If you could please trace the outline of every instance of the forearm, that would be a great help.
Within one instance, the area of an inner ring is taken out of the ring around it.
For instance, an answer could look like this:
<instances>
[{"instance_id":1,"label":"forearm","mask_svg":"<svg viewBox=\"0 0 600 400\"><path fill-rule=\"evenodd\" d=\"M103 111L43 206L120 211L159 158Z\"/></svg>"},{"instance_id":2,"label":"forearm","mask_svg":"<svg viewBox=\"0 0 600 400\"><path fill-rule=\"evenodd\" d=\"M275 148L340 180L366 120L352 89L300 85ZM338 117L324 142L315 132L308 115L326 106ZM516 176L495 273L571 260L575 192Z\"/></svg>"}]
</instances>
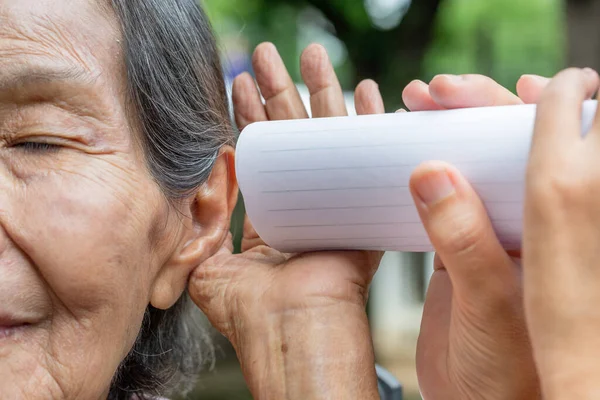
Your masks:
<instances>
[{"instance_id":1,"label":"forearm","mask_svg":"<svg viewBox=\"0 0 600 400\"><path fill-rule=\"evenodd\" d=\"M284 399L288 400L305 399L330 399L334 398L370 400L379 399L372 343L366 313L359 305L347 305L342 306L334 305L325 309L313 310L299 310L280 315L270 317L256 327L250 328L245 337L237 340L241 344L237 350L245 377L253 395L257 400Z\"/></svg>"}]
</instances>

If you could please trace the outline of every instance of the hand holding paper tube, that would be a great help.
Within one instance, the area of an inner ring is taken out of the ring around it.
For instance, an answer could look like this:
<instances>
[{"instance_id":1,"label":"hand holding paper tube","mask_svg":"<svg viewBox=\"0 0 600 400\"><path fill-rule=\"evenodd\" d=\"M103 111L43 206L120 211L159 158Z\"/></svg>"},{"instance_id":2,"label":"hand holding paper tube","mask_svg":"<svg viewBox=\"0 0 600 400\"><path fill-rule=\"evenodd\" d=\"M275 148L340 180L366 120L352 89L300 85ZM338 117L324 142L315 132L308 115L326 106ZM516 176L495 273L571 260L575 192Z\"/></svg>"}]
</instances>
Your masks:
<instances>
[{"instance_id":1,"label":"hand holding paper tube","mask_svg":"<svg viewBox=\"0 0 600 400\"><path fill-rule=\"evenodd\" d=\"M535 119L536 105L509 106L335 118L262 122L250 125L241 134L237 150L236 170L248 215L261 238L273 248L288 252L343 249L423 252L433 249L421 224L408 187L411 172L422 162L433 160L445 161L457 167L471 183L485 204L500 241L506 249L520 249L522 229L522 210L525 172ZM596 101L586 101L583 108L583 135L589 130L597 107Z\"/></svg>"}]
</instances>

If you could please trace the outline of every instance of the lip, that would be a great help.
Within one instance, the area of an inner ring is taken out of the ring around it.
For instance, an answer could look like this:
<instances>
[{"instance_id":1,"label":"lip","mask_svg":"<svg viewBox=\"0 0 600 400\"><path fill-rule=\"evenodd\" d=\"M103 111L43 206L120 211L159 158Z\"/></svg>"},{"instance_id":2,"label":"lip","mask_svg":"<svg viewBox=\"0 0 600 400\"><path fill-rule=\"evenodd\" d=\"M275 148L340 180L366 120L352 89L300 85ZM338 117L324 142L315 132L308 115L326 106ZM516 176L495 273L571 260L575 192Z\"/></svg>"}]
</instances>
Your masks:
<instances>
[{"instance_id":1,"label":"lip","mask_svg":"<svg viewBox=\"0 0 600 400\"><path fill-rule=\"evenodd\" d=\"M25 319L18 318L10 315L0 314L0 340L12 337L26 329L28 327L32 325L32 322Z\"/></svg>"},{"instance_id":2,"label":"lip","mask_svg":"<svg viewBox=\"0 0 600 400\"><path fill-rule=\"evenodd\" d=\"M24 331L28 325L26 325L28 324L22 325L14 326L10 327L0 326L0 342L4 339L12 338Z\"/></svg>"}]
</instances>

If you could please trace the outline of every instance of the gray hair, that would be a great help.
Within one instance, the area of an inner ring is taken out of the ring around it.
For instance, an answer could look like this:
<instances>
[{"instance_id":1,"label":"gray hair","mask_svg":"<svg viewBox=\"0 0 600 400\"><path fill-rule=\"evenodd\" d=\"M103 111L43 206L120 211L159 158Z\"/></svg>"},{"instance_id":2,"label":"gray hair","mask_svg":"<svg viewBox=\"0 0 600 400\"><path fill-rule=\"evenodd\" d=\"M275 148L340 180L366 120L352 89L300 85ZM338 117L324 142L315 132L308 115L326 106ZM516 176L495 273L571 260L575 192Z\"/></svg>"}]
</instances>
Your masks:
<instances>
[{"instance_id":1,"label":"gray hair","mask_svg":"<svg viewBox=\"0 0 600 400\"><path fill-rule=\"evenodd\" d=\"M227 95L218 52L210 24L197 0L110 0L121 25L129 96L133 106L131 113L141 133L140 137L149 170L168 198L172 200L180 199L192 193L207 180L222 146L234 143L234 135L229 112ZM149 306L135 345L115 375L110 391L109 400L129 400L133 397L161 396L179 394L191 389L202 367L213 362L214 355L208 334L198 330L200 323L191 317L191 313L198 312L186 293L171 309L164 311Z\"/></svg>"}]
</instances>

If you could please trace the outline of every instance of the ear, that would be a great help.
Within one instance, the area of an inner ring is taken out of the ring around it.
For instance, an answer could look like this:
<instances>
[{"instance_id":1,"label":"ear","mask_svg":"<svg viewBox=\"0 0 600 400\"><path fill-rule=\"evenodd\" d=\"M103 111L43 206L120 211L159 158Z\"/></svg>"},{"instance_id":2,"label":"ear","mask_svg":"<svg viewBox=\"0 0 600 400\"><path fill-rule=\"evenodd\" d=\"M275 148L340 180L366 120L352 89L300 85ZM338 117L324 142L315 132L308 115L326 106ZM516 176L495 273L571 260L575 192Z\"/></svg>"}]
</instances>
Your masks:
<instances>
[{"instance_id":1,"label":"ear","mask_svg":"<svg viewBox=\"0 0 600 400\"><path fill-rule=\"evenodd\" d=\"M179 242L175 252L170 259L159 272L152 290L150 302L153 307L165 310L173 306L186 289L189 275L196 267L216 253L228 239L231 217L237 202L238 192L238 186L235 174L235 153L232 147L226 146L221 151L216 161L209 179L197 192L186 207L190 210L184 210L184 214L191 217L192 223L185 226L184 231L178 238Z\"/></svg>"}]
</instances>

